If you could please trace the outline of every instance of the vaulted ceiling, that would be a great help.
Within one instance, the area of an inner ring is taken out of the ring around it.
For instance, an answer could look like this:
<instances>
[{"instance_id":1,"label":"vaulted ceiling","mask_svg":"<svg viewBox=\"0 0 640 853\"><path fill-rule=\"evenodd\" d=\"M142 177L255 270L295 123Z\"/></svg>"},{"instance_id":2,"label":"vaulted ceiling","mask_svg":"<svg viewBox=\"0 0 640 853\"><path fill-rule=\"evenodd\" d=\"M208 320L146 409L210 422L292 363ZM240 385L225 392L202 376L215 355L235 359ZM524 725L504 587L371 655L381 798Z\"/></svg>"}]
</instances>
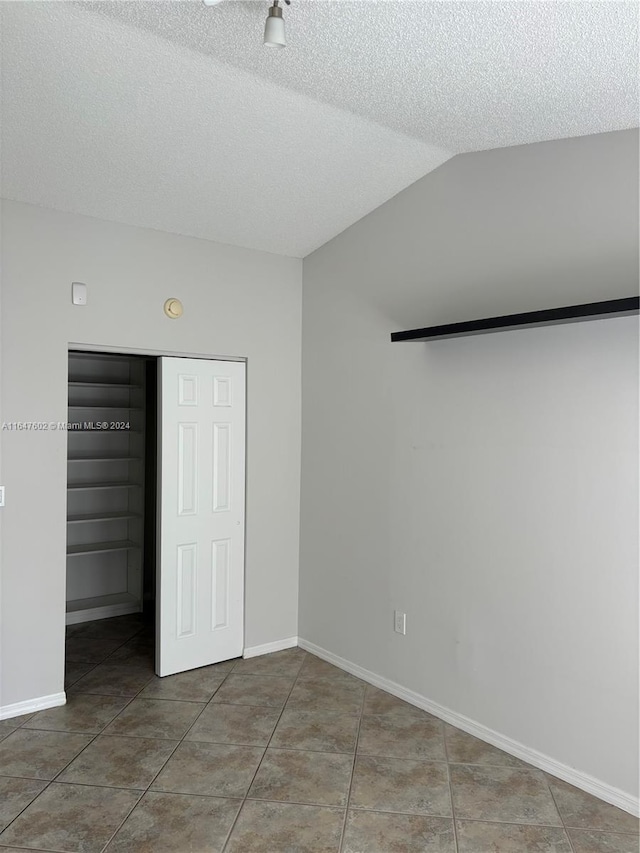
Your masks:
<instances>
[{"instance_id":1,"label":"vaulted ceiling","mask_svg":"<svg viewBox=\"0 0 640 853\"><path fill-rule=\"evenodd\" d=\"M261 43L268 2L232 0L207 8L199 0L58 2L1 2L3 69L2 134L2 194L9 198L143 226L302 257L457 153L628 128L638 124L638 5L634 2L500 2L391 2L295 0L285 10L288 46L283 50L266 50Z\"/></svg>"}]
</instances>

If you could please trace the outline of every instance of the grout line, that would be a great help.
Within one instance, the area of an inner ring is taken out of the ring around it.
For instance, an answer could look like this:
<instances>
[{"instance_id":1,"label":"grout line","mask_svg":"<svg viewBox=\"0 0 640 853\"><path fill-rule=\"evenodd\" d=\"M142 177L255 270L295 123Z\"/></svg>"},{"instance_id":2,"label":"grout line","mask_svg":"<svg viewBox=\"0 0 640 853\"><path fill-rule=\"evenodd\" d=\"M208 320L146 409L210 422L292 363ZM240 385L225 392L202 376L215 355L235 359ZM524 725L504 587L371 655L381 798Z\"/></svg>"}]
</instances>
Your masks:
<instances>
[{"instance_id":1,"label":"grout line","mask_svg":"<svg viewBox=\"0 0 640 853\"><path fill-rule=\"evenodd\" d=\"M624 831L589 827L584 827L572 826L569 824L565 824L567 831L571 829L583 832L588 832L603 833L621 836L629 838L639 839L639 833L629 832Z\"/></svg>"},{"instance_id":2,"label":"grout line","mask_svg":"<svg viewBox=\"0 0 640 853\"><path fill-rule=\"evenodd\" d=\"M521 823L513 821L489 819L465 818L459 818L461 822L470 823L476 823L489 824L499 826L508 826L540 828L545 829L563 829L563 825L544 823ZM599 832L617 835L625 835L624 833L614 832L613 833L609 830L598 830L590 828L581 828L581 831L590 832ZM638 838L633 834L626 834L627 837Z\"/></svg>"},{"instance_id":3,"label":"grout line","mask_svg":"<svg viewBox=\"0 0 640 853\"><path fill-rule=\"evenodd\" d=\"M139 795L136 801L131 808L127 813L124 818L121 822L116 828L115 832L111 835L101 849L100 853L106 849L113 839L113 838L123 825L128 819L137 806L138 806L146 792L138 789L136 791ZM125 789L128 790L134 790L132 789Z\"/></svg>"},{"instance_id":4,"label":"grout line","mask_svg":"<svg viewBox=\"0 0 640 853\"><path fill-rule=\"evenodd\" d=\"M346 812L347 808L345 805L340 805L302 800L275 800L262 797L246 797L245 799L250 802L276 804L277 805L282 805L309 806L315 808L321 808Z\"/></svg>"},{"instance_id":5,"label":"grout line","mask_svg":"<svg viewBox=\"0 0 640 853\"><path fill-rule=\"evenodd\" d=\"M446 759L434 758L425 758L418 756L394 755L373 753L358 751L358 755L368 758L374 758L389 761L403 761L424 764L447 764Z\"/></svg>"},{"instance_id":6,"label":"grout line","mask_svg":"<svg viewBox=\"0 0 640 853\"><path fill-rule=\"evenodd\" d=\"M229 830L221 849L221 853L225 853L228 849L228 845L240 815L248 798L248 795L263 762L286 707L288 701L298 681L308 653L305 652L299 669L294 679L285 701L281 709L271 734L264 748L263 755L254 773L241 804L237 814Z\"/></svg>"},{"instance_id":7,"label":"grout line","mask_svg":"<svg viewBox=\"0 0 640 853\"><path fill-rule=\"evenodd\" d=\"M87 675L88 675L101 663L87 663L77 662L82 665L86 665L90 667L87 671L77 678L72 682L67 685L63 685L66 692L79 681ZM66 669L66 659L65 661L65 671Z\"/></svg>"},{"instance_id":8,"label":"grout line","mask_svg":"<svg viewBox=\"0 0 640 853\"><path fill-rule=\"evenodd\" d=\"M359 812L363 814L385 814L404 815L421 818L433 818L450 821L452 819L450 814L441 814L430 812L405 811L394 809L377 807L373 808L359 807L354 807L350 805L348 811Z\"/></svg>"},{"instance_id":9,"label":"grout line","mask_svg":"<svg viewBox=\"0 0 640 853\"><path fill-rule=\"evenodd\" d=\"M575 849L569 832L568 831L562 814L552 790L550 782L546 773L543 770L544 779L553 802L560 819L566 837L568 841L570 850L575 853Z\"/></svg>"},{"instance_id":10,"label":"grout line","mask_svg":"<svg viewBox=\"0 0 640 853\"><path fill-rule=\"evenodd\" d=\"M353 756L353 752L348 752L331 750L309 749L304 749L297 747L283 746L270 746L270 750L281 752L285 751L294 752L303 752L317 754L332 755ZM239 743L231 743L215 741L200 741L192 740L188 743L198 743L205 745L236 746L250 748L259 748L266 749L266 747L253 744Z\"/></svg>"},{"instance_id":11,"label":"grout line","mask_svg":"<svg viewBox=\"0 0 640 853\"><path fill-rule=\"evenodd\" d=\"M38 780L28 777L7 777L10 778L15 778L28 779L28 781L37 781L45 783L45 787L17 814L9 822L2 830L0 833L1 834L13 824L51 785L51 780Z\"/></svg>"},{"instance_id":12,"label":"grout line","mask_svg":"<svg viewBox=\"0 0 640 853\"><path fill-rule=\"evenodd\" d=\"M217 794L205 794L194 792L177 791L161 789L149 789L144 792L146 794L157 794L181 797L189 797L198 798L206 800L229 800L233 802L242 801L245 799L243 795L234 796Z\"/></svg>"},{"instance_id":13,"label":"grout line","mask_svg":"<svg viewBox=\"0 0 640 853\"><path fill-rule=\"evenodd\" d=\"M346 830L349 812L351 804L351 798L355 773L355 768L358 755L358 746L363 717L365 703L368 686L365 684L361 701L357 727L350 779L343 824L338 847L338 851L342 851L346 835Z\"/></svg>"},{"instance_id":14,"label":"grout line","mask_svg":"<svg viewBox=\"0 0 640 853\"><path fill-rule=\"evenodd\" d=\"M445 759L447 763L447 775L451 804L452 818L452 822L454 841L454 845L456 853L459 853L459 849L457 832L455 808L453 793L453 787L451 777L451 769L449 761L448 750L446 736L446 728L444 722L441 722L441 729L445 754Z\"/></svg>"}]
</instances>

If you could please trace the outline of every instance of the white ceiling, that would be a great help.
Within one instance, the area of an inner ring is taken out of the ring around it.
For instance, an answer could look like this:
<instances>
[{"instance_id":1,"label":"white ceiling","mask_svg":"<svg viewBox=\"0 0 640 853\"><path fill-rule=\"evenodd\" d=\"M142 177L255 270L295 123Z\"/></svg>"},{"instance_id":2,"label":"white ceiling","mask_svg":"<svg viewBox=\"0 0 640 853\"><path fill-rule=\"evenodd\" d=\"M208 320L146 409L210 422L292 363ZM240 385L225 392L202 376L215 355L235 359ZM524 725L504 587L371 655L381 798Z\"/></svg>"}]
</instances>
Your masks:
<instances>
[{"instance_id":1,"label":"white ceiling","mask_svg":"<svg viewBox=\"0 0 640 853\"><path fill-rule=\"evenodd\" d=\"M2 189L5 197L134 224L302 257L456 153L638 126L638 5L634 2L425 2L328 2L296 0L285 11L288 47L281 51L264 49L260 38L268 3L231 0L209 9L198 2L34 2L0 3L3 30Z\"/></svg>"}]
</instances>

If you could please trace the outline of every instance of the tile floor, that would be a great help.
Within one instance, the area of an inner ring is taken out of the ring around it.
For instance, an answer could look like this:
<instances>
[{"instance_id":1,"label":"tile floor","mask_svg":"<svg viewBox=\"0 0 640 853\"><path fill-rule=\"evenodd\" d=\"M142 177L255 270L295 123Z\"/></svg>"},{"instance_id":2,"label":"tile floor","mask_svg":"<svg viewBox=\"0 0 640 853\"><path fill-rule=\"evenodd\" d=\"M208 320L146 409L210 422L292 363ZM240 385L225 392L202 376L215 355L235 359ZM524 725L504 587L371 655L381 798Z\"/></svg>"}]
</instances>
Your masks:
<instances>
[{"instance_id":1,"label":"tile floor","mask_svg":"<svg viewBox=\"0 0 640 853\"><path fill-rule=\"evenodd\" d=\"M249 660L236 660L163 679L153 676L153 634L138 616L75 625L68 629L67 706L0 722L0 851L37 850L61 853L364 853L639 853L637 819L581 792L296 648Z\"/></svg>"}]
</instances>

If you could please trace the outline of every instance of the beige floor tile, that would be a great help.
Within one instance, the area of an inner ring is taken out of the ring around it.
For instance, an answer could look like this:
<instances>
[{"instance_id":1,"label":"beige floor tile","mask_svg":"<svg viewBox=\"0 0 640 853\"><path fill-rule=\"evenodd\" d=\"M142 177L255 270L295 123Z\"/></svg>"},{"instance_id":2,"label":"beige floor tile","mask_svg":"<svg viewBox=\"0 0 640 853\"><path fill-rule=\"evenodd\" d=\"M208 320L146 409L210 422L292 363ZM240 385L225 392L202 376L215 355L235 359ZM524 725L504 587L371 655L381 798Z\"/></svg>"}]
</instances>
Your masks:
<instances>
[{"instance_id":1,"label":"beige floor tile","mask_svg":"<svg viewBox=\"0 0 640 853\"><path fill-rule=\"evenodd\" d=\"M444 817L448 817L452 814L449 784L446 764L433 762L380 758L368 756L358 756L356 760L350 801L352 808L406 813L425 814Z\"/></svg>"},{"instance_id":2,"label":"beige floor tile","mask_svg":"<svg viewBox=\"0 0 640 853\"><path fill-rule=\"evenodd\" d=\"M224 665L215 665L161 678L156 676L149 683L140 694L140 698L149 698L168 699L185 701L208 702L222 683L226 674L226 670L217 668Z\"/></svg>"},{"instance_id":3,"label":"beige floor tile","mask_svg":"<svg viewBox=\"0 0 640 853\"><path fill-rule=\"evenodd\" d=\"M579 789L551 776L547 776L548 781L559 811L566 826L574 828L580 828L623 833L639 833L639 820L630 814L604 802Z\"/></svg>"},{"instance_id":4,"label":"beige floor tile","mask_svg":"<svg viewBox=\"0 0 640 853\"><path fill-rule=\"evenodd\" d=\"M221 853L241 804L241 800L201 797L153 792L147 792L108 846L105 853Z\"/></svg>"},{"instance_id":5,"label":"beige floor tile","mask_svg":"<svg viewBox=\"0 0 640 853\"><path fill-rule=\"evenodd\" d=\"M346 806L353 764L351 755L283 750L268 748L249 791L249 798L335 806Z\"/></svg>"},{"instance_id":6,"label":"beige floor tile","mask_svg":"<svg viewBox=\"0 0 640 853\"><path fill-rule=\"evenodd\" d=\"M237 822L231 834L225 853L338 853L344 820L344 811L325 807L266 802L247 801L243 806Z\"/></svg>"},{"instance_id":7,"label":"beige floor tile","mask_svg":"<svg viewBox=\"0 0 640 853\"><path fill-rule=\"evenodd\" d=\"M121 735L132 737L163 738L173 740L180 739L185 735L205 706L201 703L183 702L168 700L159 700L136 698L125 709L105 730L105 734Z\"/></svg>"},{"instance_id":8,"label":"beige floor tile","mask_svg":"<svg viewBox=\"0 0 640 853\"><path fill-rule=\"evenodd\" d=\"M287 710L324 710L337 711L354 714L359 714L361 709L365 686L361 683L356 681L352 683L332 678L317 678L313 679L298 680L293 689L287 703Z\"/></svg>"},{"instance_id":9,"label":"beige floor tile","mask_svg":"<svg viewBox=\"0 0 640 853\"><path fill-rule=\"evenodd\" d=\"M349 673L311 654L307 654L299 674L299 678L304 680L322 678L330 678L341 679L347 682L356 683L362 685L362 681Z\"/></svg>"},{"instance_id":10,"label":"beige floor tile","mask_svg":"<svg viewBox=\"0 0 640 853\"><path fill-rule=\"evenodd\" d=\"M358 717L351 714L328 711L301 711L285 709L278 723L270 745L274 747L325 752L351 753L355 751L358 728Z\"/></svg>"},{"instance_id":11,"label":"beige floor tile","mask_svg":"<svg viewBox=\"0 0 640 853\"><path fill-rule=\"evenodd\" d=\"M535 853L573 853L564 829L557 827L474 822L465 820L456 822L458 842L458 853Z\"/></svg>"},{"instance_id":12,"label":"beige floor tile","mask_svg":"<svg viewBox=\"0 0 640 853\"><path fill-rule=\"evenodd\" d=\"M46 787L47 783L30 779L0 777L0 831L6 828L8 824L22 812Z\"/></svg>"},{"instance_id":13,"label":"beige floor tile","mask_svg":"<svg viewBox=\"0 0 640 853\"><path fill-rule=\"evenodd\" d=\"M454 805L457 817L463 819L492 821L528 824L544 824L552 826L561 826L561 821L547 785L543 774L538 770L487 766L449 765Z\"/></svg>"},{"instance_id":14,"label":"beige floor tile","mask_svg":"<svg viewBox=\"0 0 640 853\"><path fill-rule=\"evenodd\" d=\"M67 690L81 678L88 673L94 668L95 664L78 663L74 663L67 661L65 664L65 683L64 681L65 690Z\"/></svg>"},{"instance_id":15,"label":"beige floor tile","mask_svg":"<svg viewBox=\"0 0 640 853\"><path fill-rule=\"evenodd\" d=\"M139 792L53 783L0 835L0 844L58 851L62 853L99 853L139 798Z\"/></svg>"},{"instance_id":16,"label":"beige floor tile","mask_svg":"<svg viewBox=\"0 0 640 853\"><path fill-rule=\"evenodd\" d=\"M640 853L640 841L638 836L618 834L607 832L600 832L589 830L568 829L573 847L573 853Z\"/></svg>"},{"instance_id":17,"label":"beige floor tile","mask_svg":"<svg viewBox=\"0 0 640 853\"><path fill-rule=\"evenodd\" d=\"M107 662L116 665L137 665L144 668L155 668L155 638L142 634L137 634L112 652Z\"/></svg>"},{"instance_id":18,"label":"beige floor tile","mask_svg":"<svg viewBox=\"0 0 640 853\"><path fill-rule=\"evenodd\" d=\"M240 675L252 674L256 675L294 677L298 675L306 657L306 652L298 648L292 648L247 659L241 659L236 662L233 672Z\"/></svg>"},{"instance_id":19,"label":"beige floor tile","mask_svg":"<svg viewBox=\"0 0 640 853\"><path fill-rule=\"evenodd\" d=\"M416 707L388 693L370 685L367 685L366 694L363 711L364 715L405 715L430 719L435 720L436 718Z\"/></svg>"},{"instance_id":20,"label":"beige floor tile","mask_svg":"<svg viewBox=\"0 0 640 853\"><path fill-rule=\"evenodd\" d=\"M0 737L4 736L11 733L28 721L33 717L33 714L27 714L3 720L0 720Z\"/></svg>"},{"instance_id":21,"label":"beige floor tile","mask_svg":"<svg viewBox=\"0 0 640 853\"><path fill-rule=\"evenodd\" d=\"M52 780L92 740L91 736L65 732L18 729L0 743L0 766L3 775L46 780Z\"/></svg>"},{"instance_id":22,"label":"beige floor tile","mask_svg":"<svg viewBox=\"0 0 640 853\"><path fill-rule=\"evenodd\" d=\"M407 714L400 715L366 716L362 719L358 741L358 753L388 757L446 761L446 757L442 722L425 716L424 718Z\"/></svg>"},{"instance_id":23,"label":"beige floor tile","mask_svg":"<svg viewBox=\"0 0 640 853\"><path fill-rule=\"evenodd\" d=\"M66 705L38 712L25 724L23 728L98 734L127 705L129 699L110 696L104 696L89 694L70 694Z\"/></svg>"},{"instance_id":24,"label":"beige floor tile","mask_svg":"<svg viewBox=\"0 0 640 853\"><path fill-rule=\"evenodd\" d=\"M177 741L143 738L118 737L101 735L80 754L57 779L62 782L123 788L146 789L169 758L177 745Z\"/></svg>"},{"instance_id":25,"label":"beige floor tile","mask_svg":"<svg viewBox=\"0 0 640 853\"><path fill-rule=\"evenodd\" d=\"M274 707L281 708L286 701L294 681L293 678L277 676L235 675L235 667L233 672L229 674L212 699L212 703L234 704L265 707Z\"/></svg>"},{"instance_id":26,"label":"beige floor tile","mask_svg":"<svg viewBox=\"0 0 640 853\"><path fill-rule=\"evenodd\" d=\"M445 725L445 736L448 759L452 763L487 765L519 767L529 767L525 763L503 751L450 725Z\"/></svg>"},{"instance_id":27,"label":"beige floor tile","mask_svg":"<svg viewBox=\"0 0 640 853\"><path fill-rule=\"evenodd\" d=\"M452 819L415 815L382 813L366 811L349 811L343 845L343 853L412 853L456 853Z\"/></svg>"},{"instance_id":28,"label":"beige floor tile","mask_svg":"<svg viewBox=\"0 0 640 853\"><path fill-rule=\"evenodd\" d=\"M271 708L216 704L211 703L207 707L186 736L186 741L213 742L217 743L256 746L266 746L278 721L280 710Z\"/></svg>"},{"instance_id":29,"label":"beige floor tile","mask_svg":"<svg viewBox=\"0 0 640 853\"><path fill-rule=\"evenodd\" d=\"M71 687L70 692L76 693L78 692L129 697L134 697L146 686L154 675L152 669L123 665L113 665L104 663L98 665L87 674L81 678Z\"/></svg>"},{"instance_id":30,"label":"beige floor tile","mask_svg":"<svg viewBox=\"0 0 640 853\"><path fill-rule=\"evenodd\" d=\"M91 663L95 664L103 662L108 656L122 645L122 641L118 639L108 638L72 637L66 640L65 649L65 661L69 663Z\"/></svg>"},{"instance_id":31,"label":"beige floor tile","mask_svg":"<svg viewBox=\"0 0 640 853\"><path fill-rule=\"evenodd\" d=\"M237 798L245 796L253 779L264 753L264 748L186 741L181 744L152 785L153 790L178 793Z\"/></svg>"}]
</instances>

